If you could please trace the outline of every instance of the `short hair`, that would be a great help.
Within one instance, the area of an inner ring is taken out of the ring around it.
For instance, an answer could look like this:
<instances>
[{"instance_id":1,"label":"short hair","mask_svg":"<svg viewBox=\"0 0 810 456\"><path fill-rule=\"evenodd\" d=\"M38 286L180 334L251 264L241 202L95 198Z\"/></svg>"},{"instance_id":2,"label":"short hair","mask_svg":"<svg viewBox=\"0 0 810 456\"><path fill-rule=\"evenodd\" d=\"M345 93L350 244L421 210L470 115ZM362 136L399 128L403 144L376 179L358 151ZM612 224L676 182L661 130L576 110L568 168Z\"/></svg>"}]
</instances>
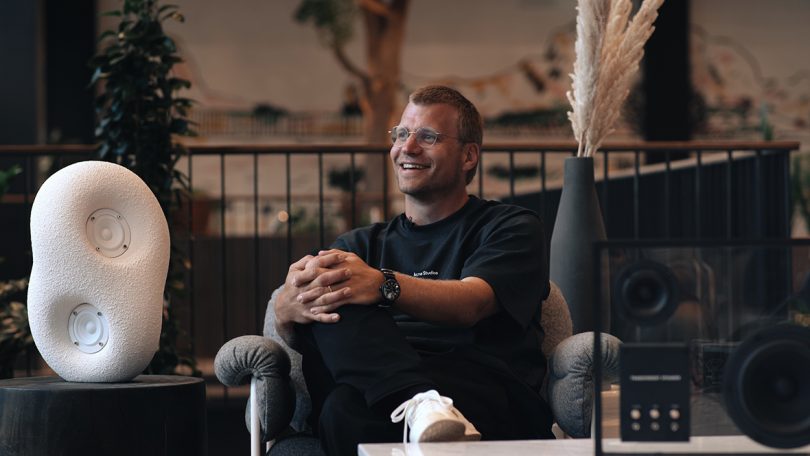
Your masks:
<instances>
[{"instance_id":1,"label":"short hair","mask_svg":"<svg viewBox=\"0 0 810 456\"><path fill-rule=\"evenodd\" d=\"M416 105L445 104L455 108L458 114L458 123L457 127L460 141L464 143L476 143L481 149L483 137L483 121L481 115L473 104L458 91L450 87L438 85L430 85L418 89L410 95L409 101ZM466 175L466 183L470 184L476 173L478 167L473 167Z\"/></svg>"}]
</instances>

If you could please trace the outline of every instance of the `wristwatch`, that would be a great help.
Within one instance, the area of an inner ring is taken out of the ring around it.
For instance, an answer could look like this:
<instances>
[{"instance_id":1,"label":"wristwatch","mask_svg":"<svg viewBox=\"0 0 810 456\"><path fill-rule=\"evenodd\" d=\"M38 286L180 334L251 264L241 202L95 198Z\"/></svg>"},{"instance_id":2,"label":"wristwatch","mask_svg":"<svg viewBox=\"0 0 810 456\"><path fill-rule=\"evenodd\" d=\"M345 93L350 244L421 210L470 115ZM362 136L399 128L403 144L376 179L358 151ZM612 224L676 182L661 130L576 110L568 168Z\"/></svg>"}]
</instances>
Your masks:
<instances>
[{"instance_id":1,"label":"wristwatch","mask_svg":"<svg viewBox=\"0 0 810 456\"><path fill-rule=\"evenodd\" d=\"M384 276L384 281L379 288L382 299L378 305L381 307L391 307L400 295L400 286L395 277L394 271L384 268L380 270Z\"/></svg>"}]
</instances>

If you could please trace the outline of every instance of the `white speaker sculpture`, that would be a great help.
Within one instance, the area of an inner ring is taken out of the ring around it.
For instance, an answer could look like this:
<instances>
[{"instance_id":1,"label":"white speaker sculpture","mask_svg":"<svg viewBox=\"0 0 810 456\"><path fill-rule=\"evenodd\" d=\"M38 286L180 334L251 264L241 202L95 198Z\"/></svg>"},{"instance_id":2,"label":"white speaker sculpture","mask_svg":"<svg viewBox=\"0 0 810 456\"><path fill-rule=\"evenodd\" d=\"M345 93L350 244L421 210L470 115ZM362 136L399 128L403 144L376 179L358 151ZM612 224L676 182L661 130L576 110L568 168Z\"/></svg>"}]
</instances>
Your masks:
<instances>
[{"instance_id":1,"label":"white speaker sculpture","mask_svg":"<svg viewBox=\"0 0 810 456\"><path fill-rule=\"evenodd\" d=\"M29 321L34 341L45 362L64 380L79 382L118 382L130 380L142 372L158 349L162 321L163 293L168 268L170 247L168 226L160 206L152 192L138 176L122 166L102 161L86 161L67 166L47 179L37 194L33 204L30 221L33 259L28 295Z\"/></svg>"}]
</instances>

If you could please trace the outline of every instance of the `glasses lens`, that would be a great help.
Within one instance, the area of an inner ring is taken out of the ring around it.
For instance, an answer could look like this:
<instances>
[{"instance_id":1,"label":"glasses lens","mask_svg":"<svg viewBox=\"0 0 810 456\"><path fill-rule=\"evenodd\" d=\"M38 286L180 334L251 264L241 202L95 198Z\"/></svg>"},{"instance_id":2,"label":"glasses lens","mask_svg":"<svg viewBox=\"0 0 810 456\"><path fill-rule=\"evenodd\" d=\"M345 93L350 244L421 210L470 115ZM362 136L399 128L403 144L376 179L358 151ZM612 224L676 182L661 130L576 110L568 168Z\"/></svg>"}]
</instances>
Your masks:
<instances>
[{"instance_id":1,"label":"glasses lens","mask_svg":"<svg viewBox=\"0 0 810 456\"><path fill-rule=\"evenodd\" d=\"M417 142L424 146L431 146L435 144L438 138L439 133L431 129L427 128L420 128L417 132Z\"/></svg>"},{"instance_id":2,"label":"glasses lens","mask_svg":"<svg viewBox=\"0 0 810 456\"><path fill-rule=\"evenodd\" d=\"M406 128L399 126L394 126L391 130L391 139L393 143L403 142L406 141L409 134L408 130Z\"/></svg>"}]
</instances>

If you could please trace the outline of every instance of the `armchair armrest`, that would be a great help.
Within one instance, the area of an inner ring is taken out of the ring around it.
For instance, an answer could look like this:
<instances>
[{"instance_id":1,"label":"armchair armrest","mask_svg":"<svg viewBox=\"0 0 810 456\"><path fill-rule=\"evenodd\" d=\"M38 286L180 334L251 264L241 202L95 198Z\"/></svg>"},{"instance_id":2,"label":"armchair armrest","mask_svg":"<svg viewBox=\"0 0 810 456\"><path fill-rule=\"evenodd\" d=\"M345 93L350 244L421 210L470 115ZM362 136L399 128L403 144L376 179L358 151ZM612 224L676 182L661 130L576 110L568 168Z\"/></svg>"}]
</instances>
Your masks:
<instances>
[{"instance_id":1,"label":"armchair armrest","mask_svg":"<svg viewBox=\"0 0 810 456\"><path fill-rule=\"evenodd\" d=\"M288 427L295 408L295 395L289 379L290 369L290 359L285 349L273 340L260 336L241 336L229 341L220 348L215 359L215 373L220 382L228 386L236 386L245 381L249 381L254 376L257 380L257 398L261 431L261 441L266 442L275 438ZM249 428L249 411L248 409L246 419Z\"/></svg>"},{"instance_id":2,"label":"armchair armrest","mask_svg":"<svg viewBox=\"0 0 810 456\"><path fill-rule=\"evenodd\" d=\"M549 360L548 391L549 403L557 423L566 434L573 437L589 437L591 428L594 386L593 369L593 332L584 332L566 338L555 348ZM602 380L607 383L614 382L618 377L618 359L620 340L611 335L602 333L601 340Z\"/></svg>"}]
</instances>

